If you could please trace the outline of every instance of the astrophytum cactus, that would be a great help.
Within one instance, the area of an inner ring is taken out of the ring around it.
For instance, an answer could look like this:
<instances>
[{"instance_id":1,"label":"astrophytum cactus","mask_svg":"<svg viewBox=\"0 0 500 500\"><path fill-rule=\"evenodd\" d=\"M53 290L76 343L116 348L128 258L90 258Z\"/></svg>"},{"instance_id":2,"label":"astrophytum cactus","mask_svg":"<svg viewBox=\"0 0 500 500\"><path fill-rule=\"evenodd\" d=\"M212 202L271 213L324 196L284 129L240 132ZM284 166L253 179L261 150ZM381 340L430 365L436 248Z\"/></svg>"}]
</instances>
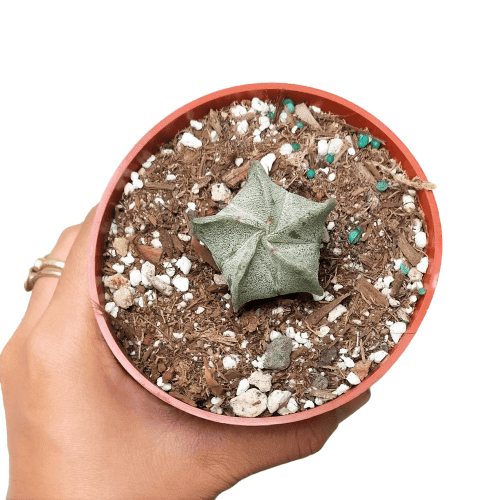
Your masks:
<instances>
[{"instance_id":1,"label":"astrophytum cactus","mask_svg":"<svg viewBox=\"0 0 500 500\"><path fill-rule=\"evenodd\" d=\"M273 182L259 162L253 161L248 176L248 181L227 207L215 215L194 219L192 223L193 234L207 246L230 287L234 310L238 311L242 305L250 301L298 292L308 292L315 295L322 295L323 291L318 280L320 246L326 219L336 204L334 198L320 204L287 191Z\"/></svg>"}]
</instances>

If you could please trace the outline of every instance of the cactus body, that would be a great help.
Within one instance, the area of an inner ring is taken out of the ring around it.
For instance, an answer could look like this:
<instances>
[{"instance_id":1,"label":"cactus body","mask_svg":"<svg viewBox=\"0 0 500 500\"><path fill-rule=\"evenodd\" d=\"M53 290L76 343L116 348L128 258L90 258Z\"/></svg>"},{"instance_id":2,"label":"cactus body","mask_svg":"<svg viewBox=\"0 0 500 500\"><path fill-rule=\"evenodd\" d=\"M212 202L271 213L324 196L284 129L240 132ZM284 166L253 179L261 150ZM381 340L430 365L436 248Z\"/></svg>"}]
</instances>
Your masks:
<instances>
[{"instance_id":1,"label":"cactus body","mask_svg":"<svg viewBox=\"0 0 500 500\"><path fill-rule=\"evenodd\" d=\"M230 287L235 312L248 301L298 292L308 292L315 295L322 295L323 291L318 281L319 255L325 220L337 203L332 198L324 203L317 203L287 191L273 182L259 162L253 161L248 176L248 182L234 198L230 204L216 215L192 220L193 234L207 246Z\"/></svg>"}]
</instances>

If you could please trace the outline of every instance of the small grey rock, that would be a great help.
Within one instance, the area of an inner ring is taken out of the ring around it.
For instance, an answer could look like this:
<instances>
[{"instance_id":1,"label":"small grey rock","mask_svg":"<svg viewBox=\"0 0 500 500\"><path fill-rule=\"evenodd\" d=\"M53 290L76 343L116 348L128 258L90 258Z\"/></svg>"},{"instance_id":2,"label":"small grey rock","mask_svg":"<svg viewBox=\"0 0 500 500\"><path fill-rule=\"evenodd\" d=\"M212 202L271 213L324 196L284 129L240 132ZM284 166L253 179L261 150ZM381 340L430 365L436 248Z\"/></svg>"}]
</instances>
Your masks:
<instances>
[{"instance_id":1,"label":"small grey rock","mask_svg":"<svg viewBox=\"0 0 500 500\"><path fill-rule=\"evenodd\" d=\"M387 343L383 342L385 343L380 344L380 349L388 353L389 352L389 348Z\"/></svg>"},{"instance_id":2,"label":"small grey rock","mask_svg":"<svg viewBox=\"0 0 500 500\"><path fill-rule=\"evenodd\" d=\"M161 279L159 277L153 276L149 276L148 279L151 284L158 291L164 295L168 296L172 295L174 290L172 286L166 283Z\"/></svg>"},{"instance_id":3,"label":"small grey rock","mask_svg":"<svg viewBox=\"0 0 500 500\"><path fill-rule=\"evenodd\" d=\"M336 357L338 352L336 347L331 347L331 348L323 350L321 353L318 363L320 367L323 366L330 366Z\"/></svg>"},{"instance_id":4,"label":"small grey rock","mask_svg":"<svg viewBox=\"0 0 500 500\"><path fill-rule=\"evenodd\" d=\"M292 339L286 336L283 336L274 340L268 345L263 362L263 367L266 369L285 370L290 364L290 355L292 351Z\"/></svg>"},{"instance_id":5,"label":"small grey rock","mask_svg":"<svg viewBox=\"0 0 500 500\"><path fill-rule=\"evenodd\" d=\"M312 378L312 387L322 390L322 389L326 389L328 388L328 384L329 382L327 377L319 374L315 374Z\"/></svg>"},{"instance_id":6,"label":"small grey rock","mask_svg":"<svg viewBox=\"0 0 500 500\"><path fill-rule=\"evenodd\" d=\"M117 306L126 309L133 305L134 301L133 296L129 288L121 288L113 293L113 300Z\"/></svg>"}]
</instances>

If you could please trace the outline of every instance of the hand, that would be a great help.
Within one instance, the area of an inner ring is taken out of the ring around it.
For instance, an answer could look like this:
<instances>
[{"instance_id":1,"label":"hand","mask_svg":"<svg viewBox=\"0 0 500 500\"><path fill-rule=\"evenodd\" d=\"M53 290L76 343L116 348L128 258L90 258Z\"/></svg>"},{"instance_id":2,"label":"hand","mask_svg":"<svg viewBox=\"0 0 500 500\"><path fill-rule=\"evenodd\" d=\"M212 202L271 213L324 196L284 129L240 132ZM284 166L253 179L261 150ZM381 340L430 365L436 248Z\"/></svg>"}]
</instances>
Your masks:
<instances>
[{"instance_id":1,"label":"hand","mask_svg":"<svg viewBox=\"0 0 500 500\"><path fill-rule=\"evenodd\" d=\"M132 499L211 499L251 474L318 452L340 422L368 401L368 391L340 409L298 423L264 427L240 427L215 423L189 415L159 400L134 381L117 362L104 340L97 325L88 291L86 264L88 239L95 208L89 214L83 224L65 229L51 255L67 262L60 278L42 278L36 284L25 316L0 356L0 377L5 405L10 462L10 481L8 498L37 500Z\"/></svg>"}]
</instances>

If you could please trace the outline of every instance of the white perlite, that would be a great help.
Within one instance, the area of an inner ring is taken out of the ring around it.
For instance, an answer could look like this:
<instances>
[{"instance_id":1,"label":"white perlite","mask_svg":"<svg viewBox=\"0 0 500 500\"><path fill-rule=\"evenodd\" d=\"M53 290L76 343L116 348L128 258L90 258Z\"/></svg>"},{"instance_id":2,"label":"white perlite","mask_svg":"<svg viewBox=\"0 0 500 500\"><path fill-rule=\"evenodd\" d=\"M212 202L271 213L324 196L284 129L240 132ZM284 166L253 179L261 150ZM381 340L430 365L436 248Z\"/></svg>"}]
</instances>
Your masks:
<instances>
[{"instance_id":1,"label":"white perlite","mask_svg":"<svg viewBox=\"0 0 500 500\"><path fill-rule=\"evenodd\" d=\"M328 322L332 322L336 320L343 314L347 312L347 308L341 304L340 304L334 308L329 314L328 317Z\"/></svg>"},{"instance_id":2,"label":"white perlite","mask_svg":"<svg viewBox=\"0 0 500 500\"><path fill-rule=\"evenodd\" d=\"M274 413L281 407L285 406L288 402L291 396L291 392L287 391L275 390L268 396L267 407L270 413Z\"/></svg>"},{"instance_id":3,"label":"white perlite","mask_svg":"<svg viewBox=\"0 0 500 500\"><path fill-rule=\"evenodd\" d=\"M225 184L221 183L217 183L217 184L212 185L211 192L211 196L213 201L224 201L231 196L231 192L230 190Z\"/></svg>"},{"instance_id":4,"label":"white perlite","mask_svg":"<svg viewBox=\"0 0 500 500\"><path fill-rule=\"evenodd\" d=\"M245 107L241 105L238 105L234 107L236 108L232 108L231 111L234 117L235 116L242 116L246 114L247 113L247 109Z\"/></svg>"},{"instance_id":5,"label":"white perlite","mask_svg":"<svg viewBox=\"0 0 500 500\"><path fill-rule=\"evenodd\" d=\"M276 339L281 337L282 336L281 332L280 332L273 330L270 334L270 341L272 341Z\"/></svg>"},{"instance_id":6,"label":"white perlite","mask_svg":"<svg viewBox=\"0 0 500 500\"><path fill-rule=\"evenodd\" d=\"M119 311L119 307L113 302L109 302L105 304L105 311L111 315L112 316L116 318Z\"/></svg>"},{"instance_id":7,"label":"white perlite","mask_svg":"<svg viewBox=\"0 0 500 500\"><path fill-rule=\"evenodd\" d=\"M389 354L385 351L383 350L379 350L381 351L378 351L369 355L368 359L377 363L379 363Z\"/></svg>"},{"instance_id":8,"label":"white perlite","mask_svg":"<svg viewBox=\"0 0 500 500\"><path fill-rule=\"evenodd\" d=\"M288 402L286 407L281 408L278 410L278 414L281 415L285 415L293 413L296 413L299 409L299 405L297 401L294 397L291 397Z\"/></svg>"},{"instance_id":9,"label":"white perlite","mask_svg":"<svg viewBox=\"0 0 500 500\"><path fill-rule=\"evenodd\" d=\"M185 146L188 147L194 148L198 148L202 146L202 142L192 134L188 132L184 133L180 141L179 142Z\"/></svg>"},{"instance_id":10,"label":"white perlite","mask_svg":"<svg viewBox=\"0 0 500 500\"><path fill-rule=\"evenodd\" d=\"M265 374L261 371L256 371L251 374L248 380L251 385L256 386L259 390L263 392L267 392L271 390L272 384L272 374Z\"/></svg>"},{"instance_id":11,"label":"white perlite","mask_svg":"<svg viewBox=\"0 0 500 500\"><path fill-rule=\"evenodd\" d=\"M406 331L406 323L402 322L397 322L390 326L390 330L391 338L396 345L399 341L401 337Z\"/></svg>"},{"instance_id":12,"label":"white perlite","mask_svg":"<svg viewBox=\"0 0 500 500\"><path fill-rule=\"evenodd\" d=\"M424 273L427 271L429 262L428 261L428 257L423 257L416 267L419 272Z\"/></svg>"},{"instance_id":13,"label":"white perlite","mask_svg":"<svg viewBox=\"0 0 500 500\"><path fill-rule=\"evenodd\" d=\"M195 120L191 120L190 123L191 126L197 130L201 130L202 128L202 123Z\"/></svg>"},{"instance_id":14,"label":"white perlite","mask_svg":"<svg viewBox=\"0 0 500 500\"><path fill-rule=\"evenodd\" d=\"M269 111L269 105L259 99L259 98L256 97L252 99L251 107L256 111L266 113Z\"/></svg>"},{"instance_id":15,"label":"white perlite","mask_svg":"<svg viewBox=\"0 0 500 500\"><path fill-rule=\"evenodd\" d=\"M235 164L237 167L241 166L244 160L240 157L241 158L236 158L235 163Z\"/></svg>"},{"instance_id":16,"label":"white perlite","mask_svg":"<svg viewBox=\"0 0 500 500\"><path fill-rule=\"evenodd\" d=\"M238 385L236 395L239 396L248 390L250 386L248 379L244 378L245 379L241 379Z\"/></svg>"},{"instance_id":17,"label":"white perlite","mask_svg":"<svg viewBox=\"0 0 500 500\"><path fill-rule=\"evenodd\" d=\"M289 155L293 152L293 148L290 143L289 145L288 143L283 145L282 145L280 149L280 154L285 155Z\"/></svg>"},{"instance_id":18,"label":"white perlite","mask_svg":"<svg viewBox=\"0 0 500 500\"><path fill-rule=\"evenodd\" d=\"M247 120L243 120L240 122L238 122L237 126L237 130L240 134L244 134L248 131L249 125Z\"/></svg>"},{"instance_id":19,"label":"white perlite","mask_svg":"<svg viewBox=\"0 0 500 500\"><path fill-rule=\"evenodd\" d=\"M173 286L180 292L184 292L188 291L189 287L189 280L188 278L177 275L172 281Z\"/></svg>"},{"instance_id":20,"label":"white perlite","mask_svg":"<svg viewBox=\"0 0 500 500\"><path fill-rule=\"evenodd\" d=\"M239 356L235 354L230 354L232 355L225 356L222 361L223 363L224 368L227 370L235 368L238 365L239 361Z\"/></svg>"},{"instance_id":21,"label":"white perlite","mask_svg":"<svg viewBox=\"0 0 500 500\"><path fill-rule=\"evenodd\" d=\"M257 389L253 388L246 391L242 394L230 400L230 405L235 415L243 417L257 417L267 409L267 396Z\"/></svg>"},{"instance_id":22,"label":"white perlite","mask_svg":"<svg viewBox=\"0 0 500 500\"><path fill-rule=\"evenodd\" d=\"M130 282L133 287L137 286L141 283L142 279L142 275L140 271L138 269L134 268L134 269L130 271Z\"/></svg>"},{"instance_id":23,"label":"white perlite","mask_svg":"<svg viewBox=\"0 0 500 500\"><path fill-rule=\"evenodd\" d=\"M357 375L355 373L351 372L350 372L346 378L348 382L352 385L358 385L361 381Z\"/></svg>"},{"instance_id":24,"label":"white perlite","mask_svg":"<svg viewBox=\"0 0 500 500\"><path fill-rule=\"evenodd\" d=\"M184 256L179 259L175 265L180 269L182 273L187 275L190 272L192 265L191 261L185 256Z\"/></svg>"},{"instance_id":25,"label":"white perlite","mask_svg":"<svg viewBox=\"0 0 500 500\"><path fill-rule=\"evenodd\" d=\"M184 234L180 233L177 236L181 241L185 242L189 242L191 240L191 236L187 234Z\"/></svg>"},{"instance_id":26,"label":"white perlite","mask_svg":"<svg viewBox=\"0 0 500 500\"><path fill-rule=\"evenodd\" d=\"M425 248L425 247L427 243L427 238L425 232L421 231L415 234L415 243L417 247L421 248Z\"/></svg>"},{"instance_id":27,"label":"white perlite","mask_svg":"<svg viewBox=\"0 0 500 500\"><path fill-rule=\"evenodd\" d=\"M349 390L349 386L346 385L346 384L342 384L334 391L334 395L339 396L343 394L348 390Z\"/></svg>"},{"instance_id":28,"label":"white perlite","mask_svg":"<svg viewBox=\"0 0 500 500\"><path fill-rule=\"evenodd\" d=\"M260 161L261 164L265 169L268 175L276 158L275 154L271 153L265 155Z\"/></svg>"}]
</instances>

